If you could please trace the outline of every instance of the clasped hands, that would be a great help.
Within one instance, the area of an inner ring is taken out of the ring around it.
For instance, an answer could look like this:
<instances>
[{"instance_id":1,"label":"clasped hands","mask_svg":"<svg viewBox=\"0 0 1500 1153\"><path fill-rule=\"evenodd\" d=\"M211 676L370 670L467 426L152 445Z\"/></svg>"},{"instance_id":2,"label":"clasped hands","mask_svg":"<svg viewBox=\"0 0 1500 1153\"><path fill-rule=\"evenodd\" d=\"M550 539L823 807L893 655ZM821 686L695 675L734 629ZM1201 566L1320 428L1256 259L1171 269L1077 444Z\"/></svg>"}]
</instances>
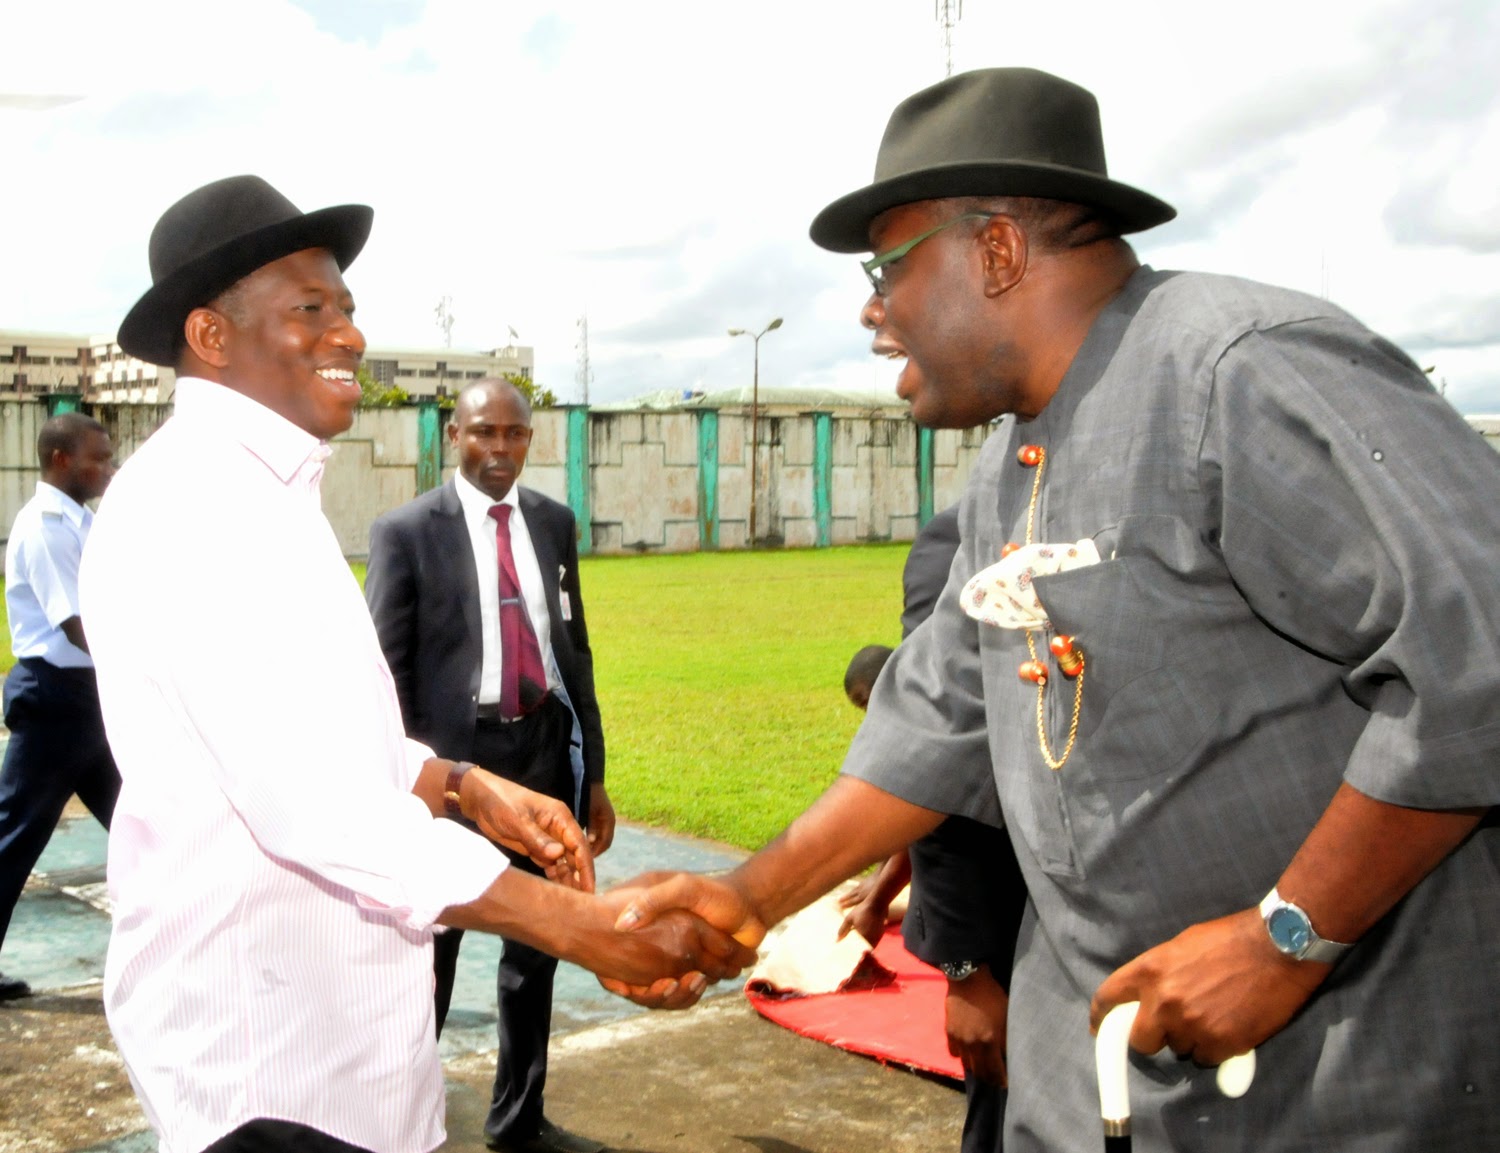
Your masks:
<instances>
[{"instance_id":1,"label":"clasped hands","mask_svg":"<svg viewBox=\"0 0 1500 1153\"><path fill-rule=\"evenodd\" d=\"M755 961L755 950L766 930L739 892L722 882L693 874L648 873L597 897L614 930L602 948L580 939L576 959L593 969L606 989L651 1008L686 1008L696 1003L711 982L734 977ZM489 839L530 858L553 881L585 893L594 893L595 875L590 842L565 804L475 767L464 776L460 796L461 812Z\"/></svg>"},{"instance_id":2,"label":"clasped hands","mask_svg":"<svg viewBox=\"0 0 1500 1153\"><path fill-rule=\"evenodd\" d=\"M743 895L726 880L701 875L658 871L645 873L607 892L602 898L618 911L613 927L626 939L650 937L668 930L686 934L707 965L690 967L675 975L642 981L599 973L600 983L608 990L648 1008L679 1009L696 1005L709 983L736 975L755 961L755 949L765 936L766 926ZM689 952L680 954L685 967L692 960Z\"/></svg>"}]
</instances>

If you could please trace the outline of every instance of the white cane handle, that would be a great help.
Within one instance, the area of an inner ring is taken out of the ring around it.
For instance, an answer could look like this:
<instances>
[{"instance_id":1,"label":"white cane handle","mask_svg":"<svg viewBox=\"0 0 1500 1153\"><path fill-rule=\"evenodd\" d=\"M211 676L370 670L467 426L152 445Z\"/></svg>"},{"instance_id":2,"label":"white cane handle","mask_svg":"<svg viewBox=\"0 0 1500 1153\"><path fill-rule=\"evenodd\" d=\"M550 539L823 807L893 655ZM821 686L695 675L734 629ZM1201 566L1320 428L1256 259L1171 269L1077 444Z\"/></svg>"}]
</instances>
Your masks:
<instances>
[{"instance_id":1,"label":"white cane handle","mask_svg":"<svg viewBox=\"0 0 1500 1153\"><path fill-rule=\"evenodd\" d=\"M1129 1133L1130 1110L1127 1078L1129 1035L1140 1006L1138 1001L1120 1003L1109 1011L1099 1026L1095 1046L1101 1113L1107 1135L1124 1135Z\"/></svg>"},{"instance_id":2,"label":"white cane handle","mask_svg":"<svg viewBox=\"0 0 1500 1153\"><path fill-rule=\"evenodd\" d=\"M1129 1035L1139 1009L1139 1002L1126 1002L1114 1007L1101 1022L1096 1039L1096 1063L1099 1085L1101 1113L1107 1131L1128 1134L1130 1114L1127 1074L1128 1068ZM1247 1092L1254 1078L1256 1065L1255 1052L1251 1050L1228 1059L1219 1066L1216 1075L1217 1086L1226 1097L1237 1098Z\"/></svg>"}]
</instances>

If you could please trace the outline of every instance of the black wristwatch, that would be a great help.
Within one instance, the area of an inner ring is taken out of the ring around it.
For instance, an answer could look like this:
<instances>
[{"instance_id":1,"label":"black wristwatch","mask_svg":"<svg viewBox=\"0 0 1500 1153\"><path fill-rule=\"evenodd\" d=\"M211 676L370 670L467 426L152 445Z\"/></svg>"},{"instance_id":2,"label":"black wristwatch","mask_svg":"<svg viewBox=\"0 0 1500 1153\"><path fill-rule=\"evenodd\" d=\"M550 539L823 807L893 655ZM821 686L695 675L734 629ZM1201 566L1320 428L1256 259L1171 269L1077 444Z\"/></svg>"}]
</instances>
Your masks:
<instances>
[{"instance_id":1,"label":"black wristwatch","mask_svg":"<svg viewBox=\"0 0 1500 1153\"><path fill-rule=\"evenodd\" d=\"M954 982L962 981L973 975L979 968L982 963L965 959L964 961L948 961L940 962L937 966L947 979Z\"/></svg>"}]
</instances>

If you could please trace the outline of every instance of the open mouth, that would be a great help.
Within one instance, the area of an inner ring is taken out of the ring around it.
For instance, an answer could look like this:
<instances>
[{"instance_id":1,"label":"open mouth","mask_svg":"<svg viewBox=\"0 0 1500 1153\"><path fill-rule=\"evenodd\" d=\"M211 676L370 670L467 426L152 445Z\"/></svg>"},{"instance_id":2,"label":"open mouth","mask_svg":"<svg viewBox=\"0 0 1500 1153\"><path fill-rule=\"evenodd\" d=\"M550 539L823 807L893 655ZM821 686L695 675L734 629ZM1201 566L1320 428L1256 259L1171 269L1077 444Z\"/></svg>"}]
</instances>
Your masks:
<instances>
[{"instance_id":1,"label":"open mouth","mask_svg":"<svg viewBox=\"0 0 1500 1153\"><path fill-rule=\"evenodd\" d=\"M360 388L354 370L342 368L324 368L317 370L316 374L322 379L336 386L357 398L360 392Z\"/></svg>"}]
</instances>

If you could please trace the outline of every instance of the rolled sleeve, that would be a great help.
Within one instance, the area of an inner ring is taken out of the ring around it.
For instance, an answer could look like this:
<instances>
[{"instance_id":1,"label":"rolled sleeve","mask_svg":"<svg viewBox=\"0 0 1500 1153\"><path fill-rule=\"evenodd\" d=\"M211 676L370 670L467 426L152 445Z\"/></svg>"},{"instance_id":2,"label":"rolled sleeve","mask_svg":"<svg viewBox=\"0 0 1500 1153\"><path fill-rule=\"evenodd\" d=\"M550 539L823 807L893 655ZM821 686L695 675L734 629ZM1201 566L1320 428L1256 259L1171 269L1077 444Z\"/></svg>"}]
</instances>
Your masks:
<instances>
[{"instance_id":1,"label":"rolled sleeve","mask_svg":"<svg viewBox=\"0 0 1500 1153\"><path fill-rule=\"evenodd\" d=\"M1495 573L1500 564L1500 456L1434 391L1402 353L1348 321L1325 319L1251 333L1226 352L1219 366L1206 455L1222 473L1224 556L1248 602L1272 627L1345 668L1344 689L1371 714L1344 770L1347 783L1378 800L1421 809L1493 804L1500 800L1500 722L1494 715L1500 692L1500 599L1495 596Z\"/></svg>"}]
</instances>

